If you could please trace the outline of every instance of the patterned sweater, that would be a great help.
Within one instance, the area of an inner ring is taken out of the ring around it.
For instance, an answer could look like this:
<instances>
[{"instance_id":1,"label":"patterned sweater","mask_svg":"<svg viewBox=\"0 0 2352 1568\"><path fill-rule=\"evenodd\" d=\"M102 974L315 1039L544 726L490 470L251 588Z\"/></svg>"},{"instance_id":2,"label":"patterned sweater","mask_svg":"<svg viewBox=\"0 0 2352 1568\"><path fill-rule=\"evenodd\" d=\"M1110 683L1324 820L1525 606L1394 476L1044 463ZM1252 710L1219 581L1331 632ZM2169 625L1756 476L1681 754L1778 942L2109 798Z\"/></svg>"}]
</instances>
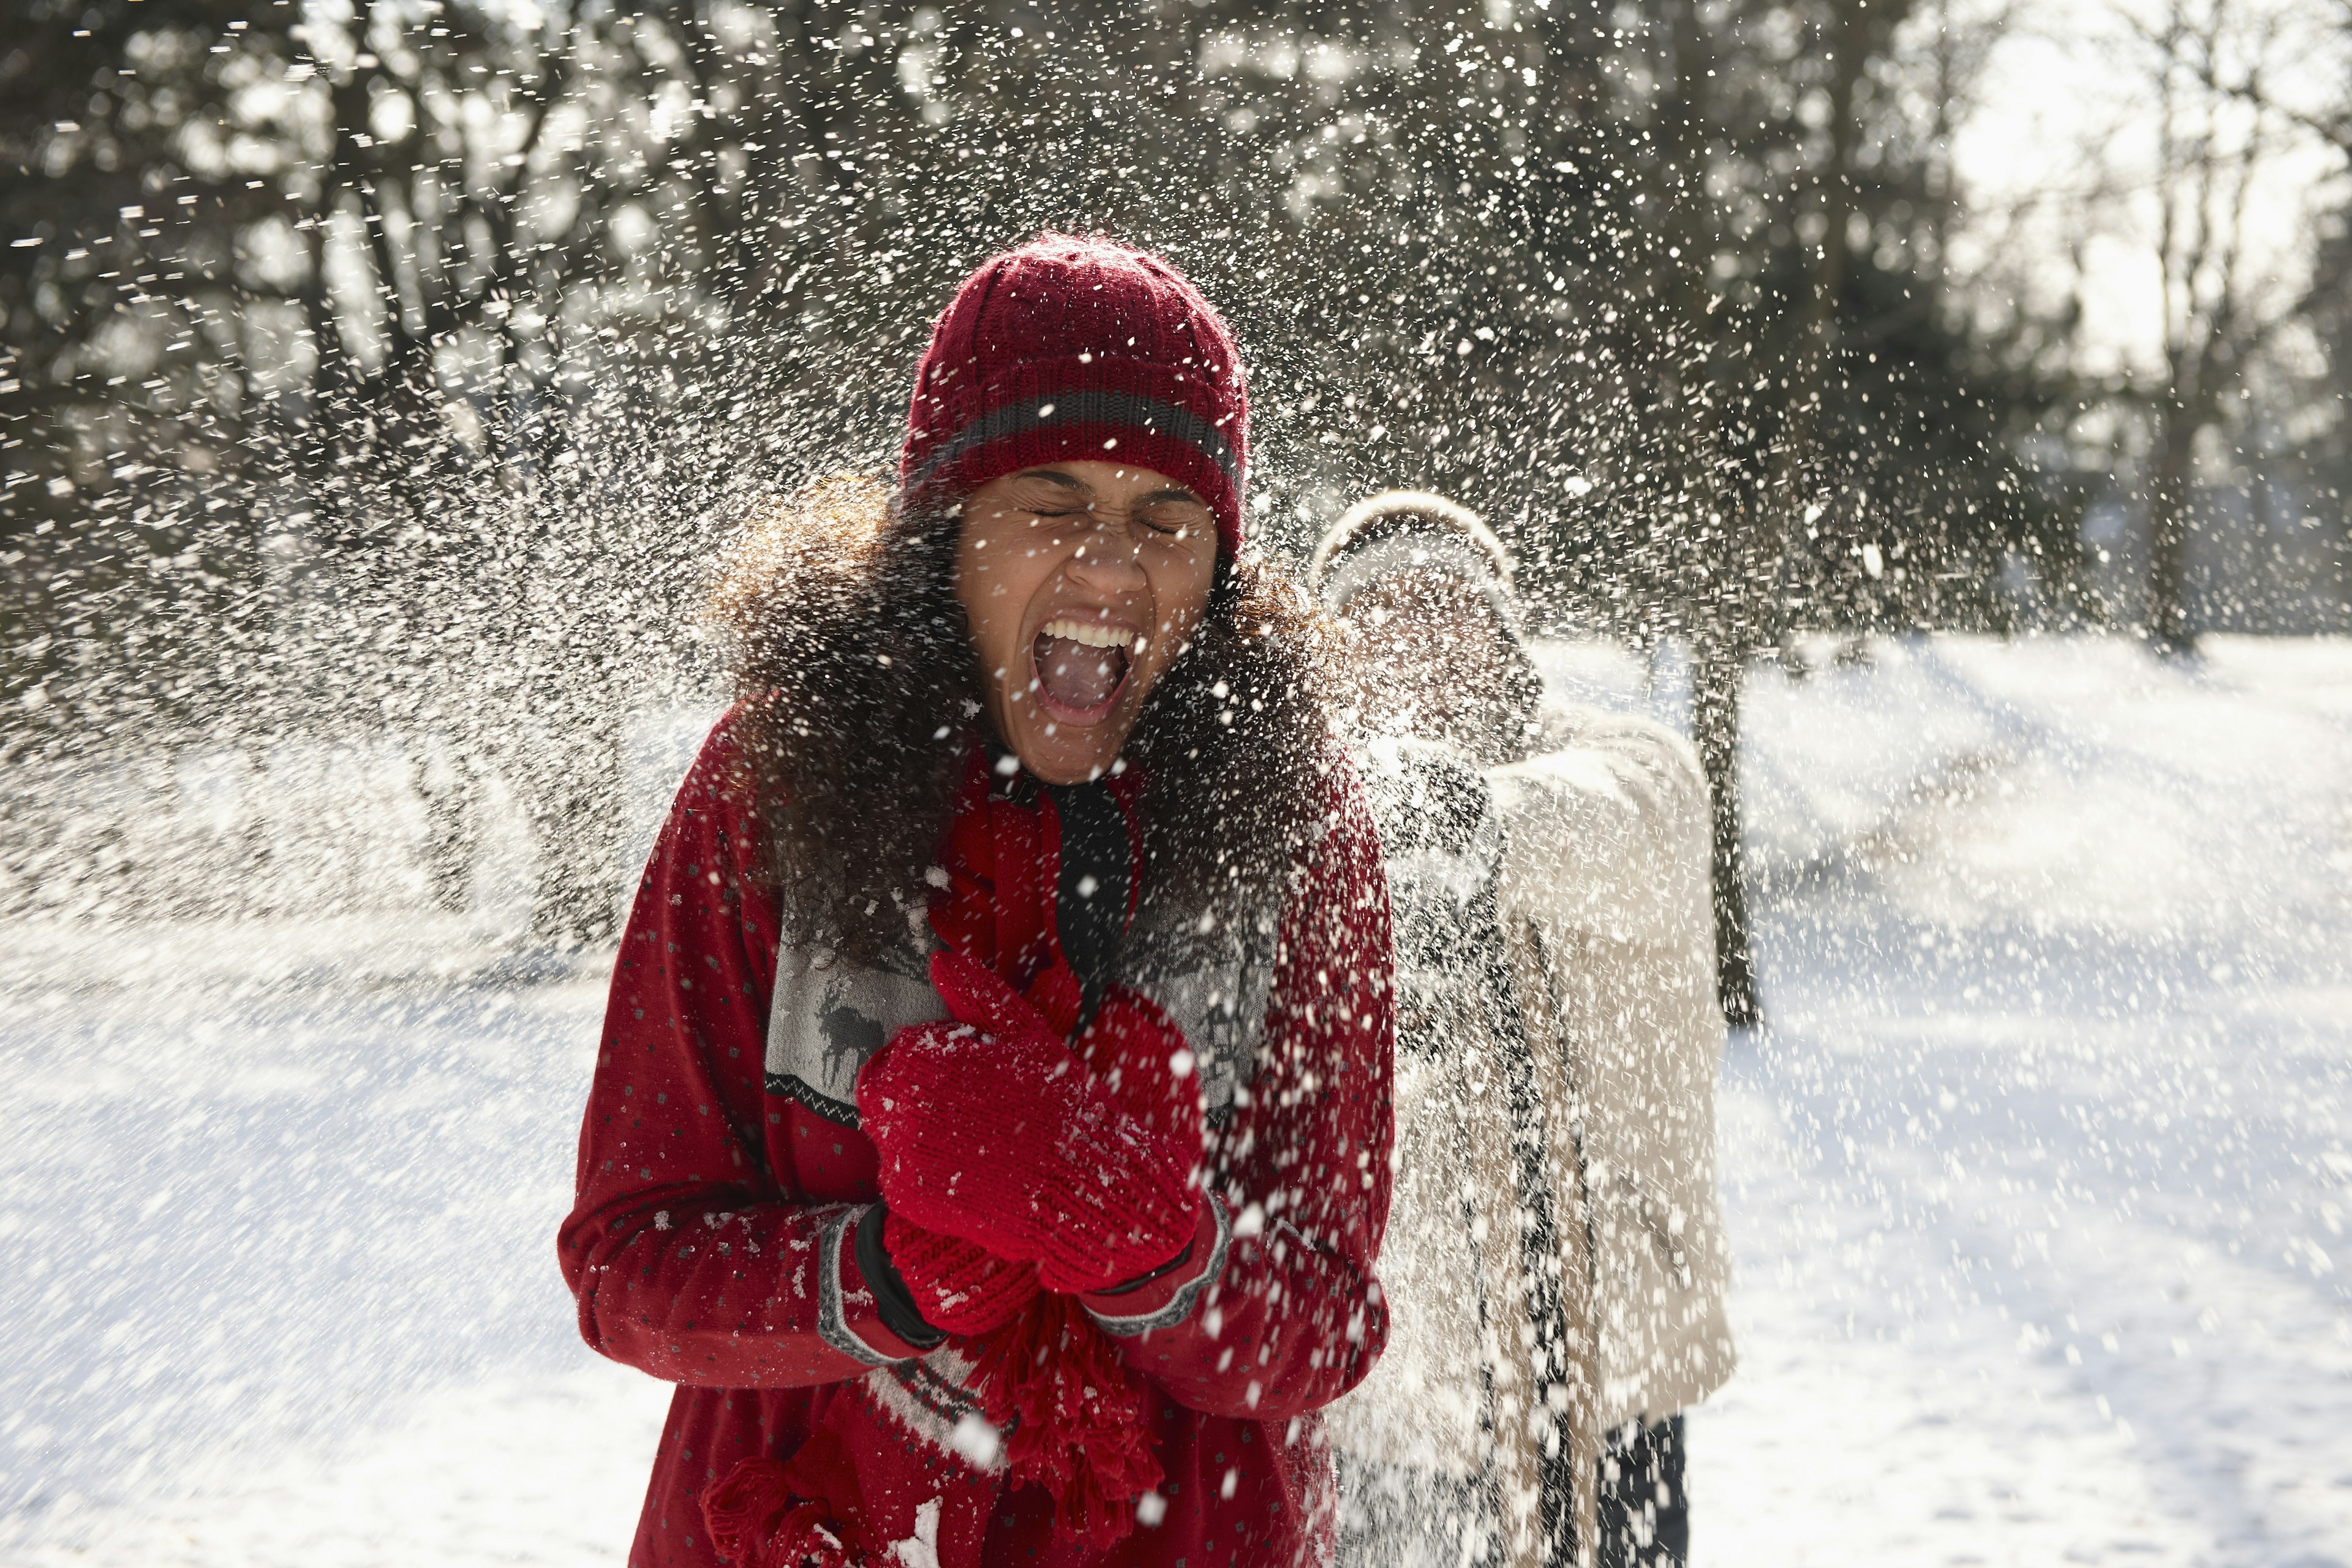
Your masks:
<instances>
[{"instance_id":1,"label":"patterned sweater","mask_svg":"<svg viewBox=\"0 0 2352 1568\"><path fill-rule=\"evenodd\" d=\"M985 1483L992 1433L976 1442L956 1341L920 1356L882 1326L845 1234L876 1194L876 1152L856 1126L856 1071L898 1026L945 1013L921 977L922 949L865 969L794 943L759 875L764 852L754 803L737 782L732 712L706 740L650 858L623 939L582 1134L575 1208L558 1237L561 1262L590 1346L678 1386L656 1458L631 1568L709 1568L719 1562L703 1524L699 1495L746 1458L789 1458L834 1399L870 1401L872 1442L853 1458L871 1494ZM1182 1026L1210 1097L1213 1226L1189 1267L1133 1293L1085 1302L1142 1382L1151 1439L1167 1478L1127 1541L1103 1553L1055 1534L1049 1500L1034 1488L1004 1487L992 1499L981 1563L1189 1568L1321 1563L1329 1555L1330 1468L1315 1413L1362 1379L1385 1341L1386 1319L1372 1270L1389 1205L1392 1017L1391 931L1379 846L1353 773L1339 766L1321 841L1255 930L1138 929L1122 955L1120 979L1162 1004ZM911 1538L896 1556L933 1562Z\"/></svg>"}]
</instances>

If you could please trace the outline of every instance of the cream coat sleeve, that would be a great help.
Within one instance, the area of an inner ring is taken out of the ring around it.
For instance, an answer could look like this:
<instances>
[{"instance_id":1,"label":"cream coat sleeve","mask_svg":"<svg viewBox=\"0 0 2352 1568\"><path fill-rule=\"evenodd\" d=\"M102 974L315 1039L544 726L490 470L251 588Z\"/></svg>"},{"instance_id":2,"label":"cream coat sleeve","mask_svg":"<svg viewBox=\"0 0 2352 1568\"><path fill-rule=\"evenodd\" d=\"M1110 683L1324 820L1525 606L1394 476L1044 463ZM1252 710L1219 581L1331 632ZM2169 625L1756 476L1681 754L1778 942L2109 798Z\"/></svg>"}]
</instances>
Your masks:
<instances>
[{"instance_id":1,"label":"cream coat sleeve","mask_svg":"<svg viewBox=\"0 0 2352 1568\"><path fill-rule=\"evenodd\" d=\"M1571 1103L1552 1121L1579 1129L1593 1237L1591 1312L1597 1328L1601 1417L1606 1426L1660 1419L1703 1399L1728 1376L1737 1362L1724 1310L1730 1266L1716 1184L1714 1097L1725 1032L1714 994L1707 799L1696 755L1683 739L1648 720L1589 710L1558 709L1546 715L1544 752L1487 773L1506 841L1497 891L1504 922L1530 930L1543 952L1556 1040Z\"/></svg>"}]
</instances>

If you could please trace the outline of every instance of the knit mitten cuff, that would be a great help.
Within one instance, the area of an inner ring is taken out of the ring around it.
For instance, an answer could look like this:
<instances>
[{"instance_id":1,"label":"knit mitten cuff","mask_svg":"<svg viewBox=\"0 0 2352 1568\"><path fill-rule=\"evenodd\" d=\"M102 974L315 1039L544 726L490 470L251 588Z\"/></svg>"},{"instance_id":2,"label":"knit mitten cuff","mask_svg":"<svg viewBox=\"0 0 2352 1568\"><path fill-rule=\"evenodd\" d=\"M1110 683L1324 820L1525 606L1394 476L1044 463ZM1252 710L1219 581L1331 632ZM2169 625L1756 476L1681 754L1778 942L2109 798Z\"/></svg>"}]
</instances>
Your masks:
<instances>
[{"instance_id":1,"label":"knit mitten cuff","mask_svg":"<svg viewBox=\"0 0 2352 1568\"><path fill-rule=\"evenodd\" d=\"M1231 1224L1222 1199L1210 1193L1202 1205L1195 1236L1173 1264L1134 1281L1079 1296L1079 1300L1104 1332L1118 1337L1131 1337L1178 1325L1190 1317L1207 1290L1222 1275L1231 1241Z\"/></svg>"},{"instance_id":2,"label":"knit mitten cuff","mask_svg":"<svg viewBox=\"0 0 2352 1568\"><path fill-rule=\"evenodd\" d=\"M867 1366L877 1366L915 1359L927 1348L901 1338L885 1322L877 1298L857 1259L856 1237L859 1222L873 1206L845 1209L820 1233L818 1333L828 1346Z\"/></svg>"},{"instance_id":3,"label":"knit mitten cuff","mask_svg":"<svg viewBox=\"0 0 2352 1568\"><path fill-rule=\"evenodd\" d=\"M854 1255L858 1268L876 1300L877 1312L884 1327L906 1343L924 1352L936 1347L948 1337L945 1331L924 1320L913 1294L892 1260L884 1244L884 1230L888 1210L877 1201L864 1211L855 1228Z\"/></svg>"}]
</instances>

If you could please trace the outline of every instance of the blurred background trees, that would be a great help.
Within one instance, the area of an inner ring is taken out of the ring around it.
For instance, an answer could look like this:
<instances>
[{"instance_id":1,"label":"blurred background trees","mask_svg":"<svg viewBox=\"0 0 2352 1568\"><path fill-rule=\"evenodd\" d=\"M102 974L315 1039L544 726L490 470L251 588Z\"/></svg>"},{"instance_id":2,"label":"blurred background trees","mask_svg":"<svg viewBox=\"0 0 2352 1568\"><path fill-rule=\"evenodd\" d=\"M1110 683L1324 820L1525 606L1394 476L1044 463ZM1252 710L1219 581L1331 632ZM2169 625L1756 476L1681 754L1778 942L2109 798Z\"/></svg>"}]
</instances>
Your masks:
<instances>
[{"instance_id":1,"label":"blurred background trees","mask_svg":"<svg viewBox=\"0 0 2352 1568\"><path fill-rule=\"evenodd\" d=\"M488 790L509 790L539 847L534 923L558 942L610 931L625 720L713 679L687 624L742 500L823 470L889 462L909 367L933 310L977 258L1044 226L1111 229L1171 253L1230 310L1256 369L1260 539L1287 552L1370 487L1430 486L1477 506L1516 542L1545 621L1689 654L1695 735L1714 784L1726 1009L1750 1018L1736 766L1742 681L1807 633L2112 622L2186 653L2204 628L2346 629L2351 595L2339 425L2352 302L2341 167L2352 143L2341 16L2282 0L2153 0L2068 16L1948 0L1474 0L1469 4L851 5L845 0L27 0L0 31L0 753L25 777L163 733L257 752L288 732L393 734L426 805L432 896L462 908ZM1958 168L2000 50L2096 41L2116 106L2036 188L1979 188ZM2111 280L2152 273L2155 304L2116 312Z\"/></svg>"}]
</instances>

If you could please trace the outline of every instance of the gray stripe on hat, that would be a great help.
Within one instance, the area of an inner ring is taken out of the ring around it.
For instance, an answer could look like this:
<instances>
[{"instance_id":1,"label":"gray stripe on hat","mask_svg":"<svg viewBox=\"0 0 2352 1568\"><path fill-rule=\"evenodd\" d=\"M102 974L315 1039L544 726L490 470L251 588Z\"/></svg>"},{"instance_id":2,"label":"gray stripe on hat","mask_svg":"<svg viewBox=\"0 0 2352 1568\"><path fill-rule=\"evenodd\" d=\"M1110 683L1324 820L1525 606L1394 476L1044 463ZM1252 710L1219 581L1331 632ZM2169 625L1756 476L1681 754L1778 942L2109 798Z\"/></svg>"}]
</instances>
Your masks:
<instances>
[{"instance_id":1,"label":"gray stripe on hat","mask_svg":"<svg viewBox=\"0 0 2352 1568\"><path fill-rule=\"evenodd\" d=\"M1002 406L965 425L931 454L915 474L911 489L920 489L936 473L980 447L1030 429L1066 423L1125 426L1166 432L1204 452L1234 484L1239 485L1239 461L1217 426L1181 407L1150 398L1113 391L1082 390L1057 394Z\"/></svg>"}]
</instances>

